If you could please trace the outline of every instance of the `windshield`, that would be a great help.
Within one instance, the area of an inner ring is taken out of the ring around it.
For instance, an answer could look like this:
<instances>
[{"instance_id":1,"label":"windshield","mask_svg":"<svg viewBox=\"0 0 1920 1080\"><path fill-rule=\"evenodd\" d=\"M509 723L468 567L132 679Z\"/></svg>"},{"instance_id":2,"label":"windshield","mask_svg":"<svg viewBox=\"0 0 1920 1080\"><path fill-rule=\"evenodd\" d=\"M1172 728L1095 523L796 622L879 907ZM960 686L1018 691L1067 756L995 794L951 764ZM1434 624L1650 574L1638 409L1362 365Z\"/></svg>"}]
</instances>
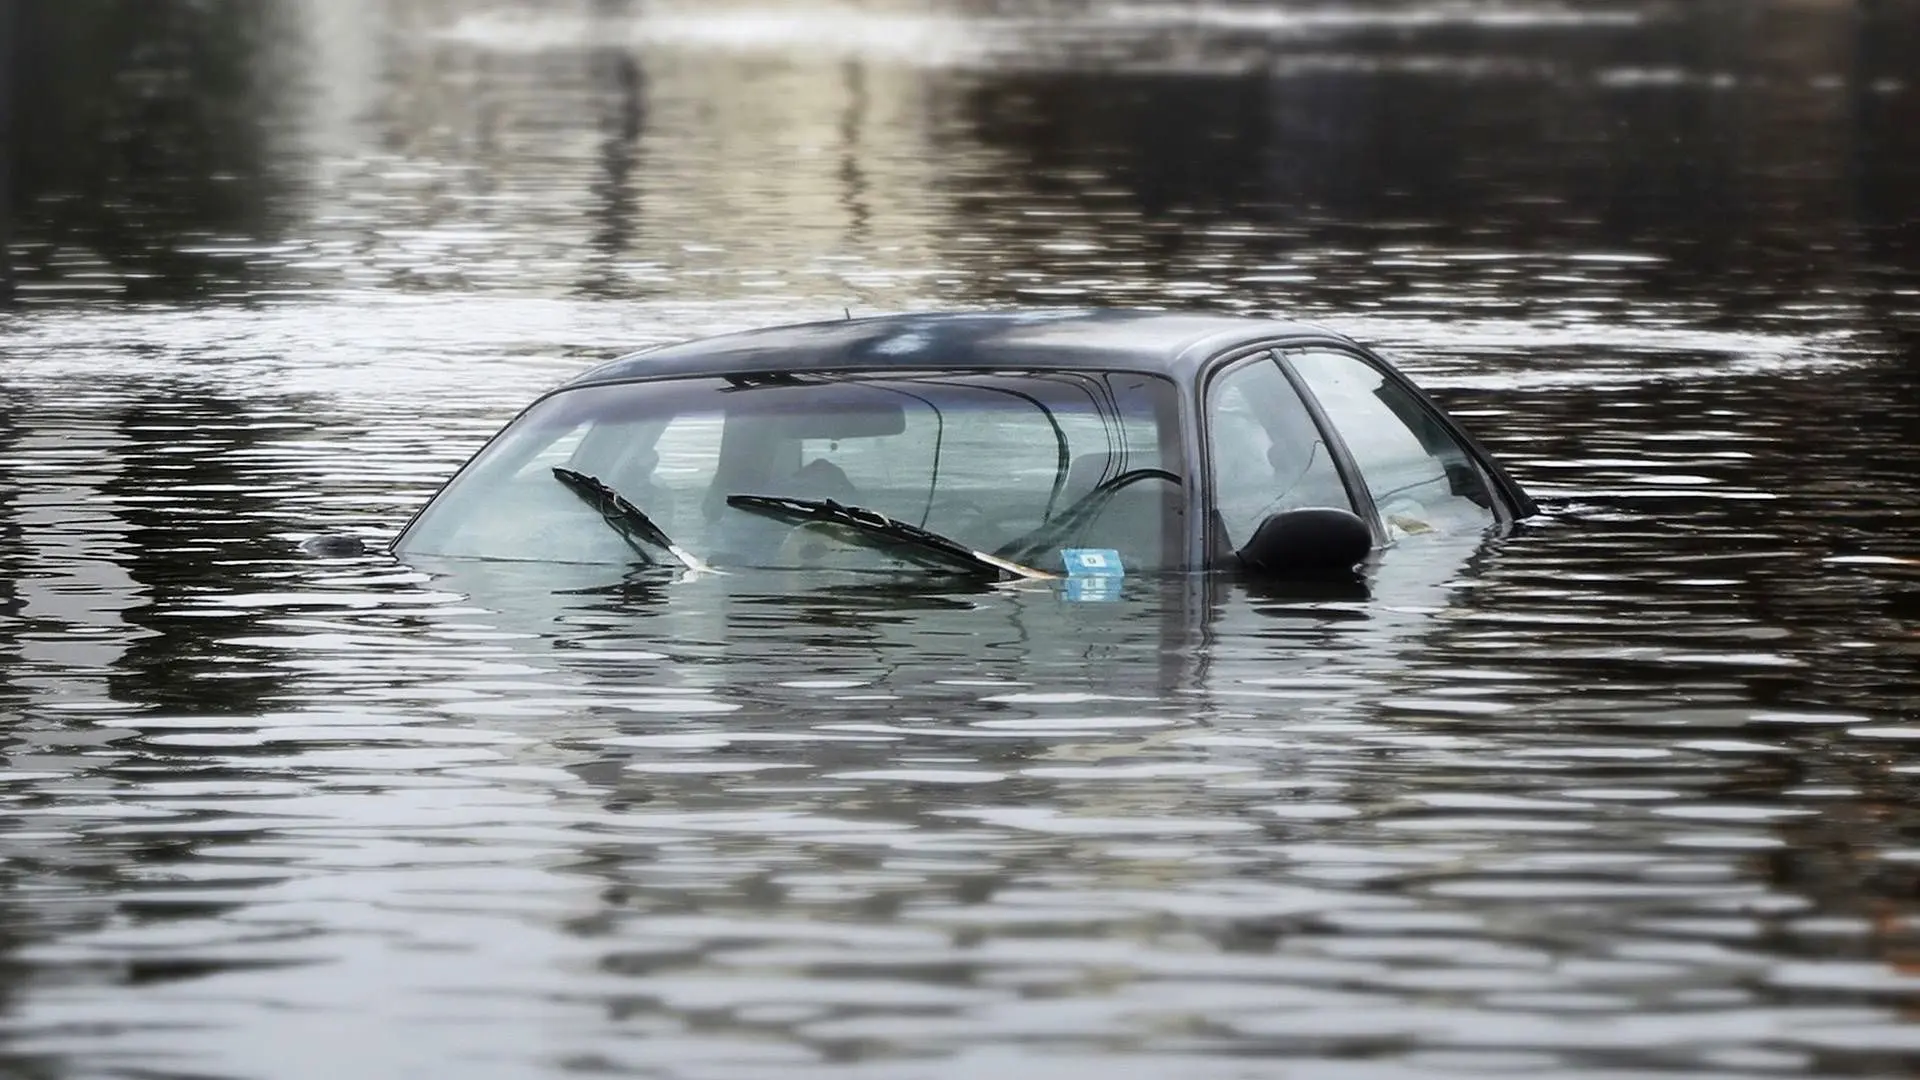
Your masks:
<instances>
[{"instance_id":1,"label":"windshield","mask_svg":"<svg viewBox=\"0 0 1920 1080\"><path fill-rule=\"evenodd\" d=\"M734 495L824 501L873 512L986 554L1015 554L1035 567L1060 572L1063 549L1118 550L1128 572L1170 568L1184 558L1177 394L1169 380L1138 373L1042 373L768 376L687 379L584 387L560 392L533 406L477 456L435 499L395 544L398 554L623 564L672 561L665 551L650 560L637 536L659 534L711 566L872 570L924 569L926 549L908 550L883 530L771 515ZM639 512L608 513L612 499L580 496L602 484Z\"/></svg>"}]
</instances>

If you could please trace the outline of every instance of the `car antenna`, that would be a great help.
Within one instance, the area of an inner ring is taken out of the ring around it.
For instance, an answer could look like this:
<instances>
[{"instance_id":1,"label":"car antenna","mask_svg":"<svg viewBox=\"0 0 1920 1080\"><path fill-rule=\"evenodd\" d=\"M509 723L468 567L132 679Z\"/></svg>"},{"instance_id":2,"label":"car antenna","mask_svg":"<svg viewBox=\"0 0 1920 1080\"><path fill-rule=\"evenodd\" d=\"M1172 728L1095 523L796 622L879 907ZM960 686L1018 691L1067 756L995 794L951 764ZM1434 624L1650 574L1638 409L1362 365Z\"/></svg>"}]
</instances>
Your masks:
<instances>
[{"instance_id":1,"label":"car antenna","mask_svg":"<svg viewBox=\"0 0 1920 1080\"><path fill-rule=\"evenodd\" d=\"M843 312L847 321L851 321L850 307L843 307Z\"/></svg>"}]
</instances>

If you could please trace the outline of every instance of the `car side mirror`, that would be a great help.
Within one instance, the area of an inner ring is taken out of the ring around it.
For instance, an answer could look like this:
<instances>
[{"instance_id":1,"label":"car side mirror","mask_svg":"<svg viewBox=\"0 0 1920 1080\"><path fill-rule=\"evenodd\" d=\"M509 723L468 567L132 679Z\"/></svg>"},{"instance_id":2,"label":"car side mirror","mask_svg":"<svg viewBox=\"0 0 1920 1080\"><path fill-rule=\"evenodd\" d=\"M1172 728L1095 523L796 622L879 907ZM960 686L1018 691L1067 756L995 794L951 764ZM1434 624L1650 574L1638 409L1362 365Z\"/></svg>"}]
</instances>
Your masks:
<instances>
[{"instance_id":1,"label":"car side mirror","mask_svg":"<svg viewBox=\"0 0 1920 1080\"><path fill-rule=\"evenodd\" d=\"M1368 556L1374 541L1366 522L1349 510L1332 507L1312 507L1280 511L1263 520L1245 545L1236 554L1245 571L1264 577L1312 577L1351 573L1354 567Z\"/></svg>"}]
</instances>

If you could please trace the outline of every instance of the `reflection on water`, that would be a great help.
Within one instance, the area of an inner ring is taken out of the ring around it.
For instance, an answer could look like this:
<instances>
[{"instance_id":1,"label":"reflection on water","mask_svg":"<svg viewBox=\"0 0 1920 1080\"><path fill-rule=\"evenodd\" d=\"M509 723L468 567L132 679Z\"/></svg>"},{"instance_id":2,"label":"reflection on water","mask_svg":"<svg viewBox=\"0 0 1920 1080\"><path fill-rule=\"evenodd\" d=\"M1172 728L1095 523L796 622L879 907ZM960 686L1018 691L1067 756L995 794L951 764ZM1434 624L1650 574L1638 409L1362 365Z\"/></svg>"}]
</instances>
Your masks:
<instances>
[{"instance_id":1,"label":"reflection on water","mask_svg":"<svg viewBox=\"0 0 1920 1080\"><path fill-rule=\"evenodd\" d=\"M529 1076L571 1071L660 1076L1250 1076L1619 1075L1887 1075L1920 1062L1914 740L1920 439L1914 361L1920 209L1920 11L1908 0L1337 5L480 3L473 0L281 0L250 4L0 3L12 186L0 199L20 288L0 335L0 1072L31 1077ZM591 360L653 341L854 310L1060 302L1275 309L1314 317L1391 347L1553 507L1538 525L1493 545L1393 551L1362 595L1263 594L1213 579L1133 580L1122 603L1070 603L1050 590L793 578L611 581L585 568L301 557L299 539L335 530L383 539L518 406Z\"/></svg>"}]
</instances>

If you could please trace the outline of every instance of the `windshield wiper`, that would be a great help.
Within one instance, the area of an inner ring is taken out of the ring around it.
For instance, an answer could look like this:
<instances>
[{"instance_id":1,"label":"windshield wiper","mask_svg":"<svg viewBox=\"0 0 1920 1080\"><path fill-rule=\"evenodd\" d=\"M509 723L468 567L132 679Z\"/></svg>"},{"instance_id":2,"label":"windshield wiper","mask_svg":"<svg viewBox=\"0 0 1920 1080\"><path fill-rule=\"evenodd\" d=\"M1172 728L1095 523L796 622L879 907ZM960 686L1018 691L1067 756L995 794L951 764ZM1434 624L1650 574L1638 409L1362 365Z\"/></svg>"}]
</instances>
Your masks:
<instances>
[{"instance_id":1,"label":"windshield wiper","mask_svg":"<svg viewBox=\"0 0 1920 1080\"><path fill-rule=\"evenodd\" d=\"M993 555L974 550L957 541L865 508L845 505L830 499L821 500L732 493L725 501L731 507L794 523L822 522L843 526L866 538L890 542L913 549L933 561L959 569L988 570L1024 578L1049 579L1058 576Z\"/></svg>"},{"instance_id":2,"label":"windshield wiper","mask_svg":"<svg viewBox=\"0 0 1920 1080\"><path fill-rule=\"evenodd\" d=\"M637 541L643 541L666 551L687 569L697 571L712 571L712 567L675 544L647 514L597 477L561 466L551 468L554 476L602 515L620 534L636 552L653 565L656 561Z\"/></svg>"},{"instance_id":3,"label":"windshield wiper","mask_svg":"<svg viewBox=\"0 0 1920 1080\"><path fill-rule=\"evenodd\" d=\"M1145 467L1122 472L1098 484L1049 521L1025 536L1009 542L998 549L997 558L1033 558L1049 549L1059 546L1076 531L1097 516L1118 491L1140 481L1154 479L1180 484L1182 479L1176 474L1161 468Z\"/></svg>"}]
</instances>

